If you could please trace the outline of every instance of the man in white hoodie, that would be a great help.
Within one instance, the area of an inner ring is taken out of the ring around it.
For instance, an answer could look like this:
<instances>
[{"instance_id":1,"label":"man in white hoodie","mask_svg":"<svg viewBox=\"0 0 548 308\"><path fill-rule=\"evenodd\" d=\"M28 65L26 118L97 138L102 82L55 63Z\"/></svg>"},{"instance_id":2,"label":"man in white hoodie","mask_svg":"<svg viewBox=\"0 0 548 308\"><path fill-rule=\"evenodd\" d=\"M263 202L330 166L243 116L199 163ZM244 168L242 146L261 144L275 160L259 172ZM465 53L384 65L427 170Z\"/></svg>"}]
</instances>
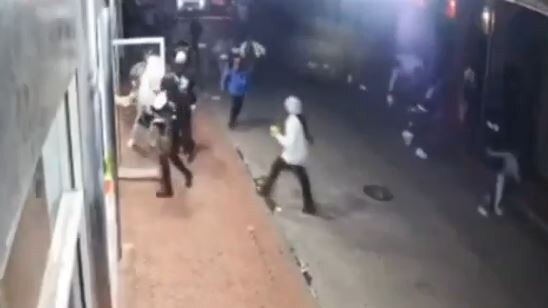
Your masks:
<instances>
[{"instance_id":1,"label":"man in white hoodie","mask_svg":"<svg viewBox=\"0 0 548 308\"><path fill-rule=\"evenodd\" d=\"M309 178L304 165L308 155L308 145L311 140L306 123L302 114L302 104L299 98L291 96L286 99L284 103L286 110L289 114L285 122L285 134L282 134L276 126L271 127L271 135L279 142L283 149L281 156L276 159L272 165L270 173L263 186L260 188L259 193L266 198L269 198L273 185L282 171L287 170L293 172L298 179L301 185L304 203L303 212L312 215L316 213L316 208L312 196Z\"/></svg>"}]
</instances>

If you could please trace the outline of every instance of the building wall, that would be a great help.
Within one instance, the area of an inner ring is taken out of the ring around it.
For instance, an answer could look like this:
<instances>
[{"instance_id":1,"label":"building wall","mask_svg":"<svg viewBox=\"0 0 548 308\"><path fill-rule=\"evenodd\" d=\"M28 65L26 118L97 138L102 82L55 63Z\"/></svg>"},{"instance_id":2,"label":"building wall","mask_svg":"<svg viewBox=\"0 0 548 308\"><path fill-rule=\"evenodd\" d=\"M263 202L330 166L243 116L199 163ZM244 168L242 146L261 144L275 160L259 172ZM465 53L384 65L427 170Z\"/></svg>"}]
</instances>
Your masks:
<instances>
[{"instance_id":1,"label":"building wall","mask_svg":"<svg viewBox=\"0 0 548 308\"><path fill-rule=\"evenodd\" d=\"M0 270L5 263L8 251L14 236L15 229L43 143L55 113L69 81L76 68L76 25L80 12L76 1L62 0L46 3L37 0L25 1L16 1L0 0L0 77L0 92L2 96L0 107L0 156L3 162L0 166L0 195L3 201L0 206Z\"/></svg>"},{"instance_id":2,"label":"building wall","mask_svg":"<svg viewBox=\"0 0 548 308\"><path fill-rule=\"evenodd\" d=\"M0 156L2 160L0 167L0 228L0 307L10 292L10 281L19 267L11 261L27 252L30 247L39 246L34 238L21 241L25 234L44 233L38 227L24 223L29 211L24 205L33 181L33 176L39 157L45 153L51 154L56 151L49 145L43 150L48 135L57 125L54 120L71 79L76 78L78 107L74 112L78 115L79 122L76 128L71 130L71 134L78 134L81 141L79 155L73 158L81 168L80 180L85 202L85 214L86 242L89 247L91 268L88 273L92 278L94 307L111 307L111 301L108 271L103 191L103 177L102 128L95 115L101 111L100 104L109 104L95 99L98 83L105 84L105 80L97 77L97 61L91 57L96 37L90 29L96 25L98 11L89 8L103 8L106 2L102 0L34 0L20 1L0 0L0 91L2 98L0 105ZM45 187L46 202L40 219L47 219L50 233L57 211L51 205L57 197L51 194L57 187ZM45 167L50 173L58 167L49 162ZM103 46L108 46L110 37L103 37ZM47 257L43 252L35 255L37 259ZM35 283L41 282L38 274L32 278ZM30 262L38 267L36 274L40 272L40 265L35 262Z\"/></svg>"}]
</instances>

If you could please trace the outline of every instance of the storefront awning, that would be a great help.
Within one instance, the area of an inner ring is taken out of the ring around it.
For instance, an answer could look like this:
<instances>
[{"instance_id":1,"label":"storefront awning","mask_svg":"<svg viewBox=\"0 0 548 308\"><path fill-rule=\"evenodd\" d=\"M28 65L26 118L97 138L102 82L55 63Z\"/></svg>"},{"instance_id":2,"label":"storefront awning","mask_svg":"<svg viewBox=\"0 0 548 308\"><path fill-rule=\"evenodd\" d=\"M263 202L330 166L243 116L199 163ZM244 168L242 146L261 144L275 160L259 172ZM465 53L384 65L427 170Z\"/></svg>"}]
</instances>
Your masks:
<instances>
[{"instance_id":1,"label":"storefront awning","mask_svg":"<svg viewBox=\"0 0 548 308\"><path fill-rule=\"evenodd\" d=\"M527 8L538 12L544 15L548 16L548 0L504 0L507 2L514 3L516 4Z\"/></svg>"}]
</instances>

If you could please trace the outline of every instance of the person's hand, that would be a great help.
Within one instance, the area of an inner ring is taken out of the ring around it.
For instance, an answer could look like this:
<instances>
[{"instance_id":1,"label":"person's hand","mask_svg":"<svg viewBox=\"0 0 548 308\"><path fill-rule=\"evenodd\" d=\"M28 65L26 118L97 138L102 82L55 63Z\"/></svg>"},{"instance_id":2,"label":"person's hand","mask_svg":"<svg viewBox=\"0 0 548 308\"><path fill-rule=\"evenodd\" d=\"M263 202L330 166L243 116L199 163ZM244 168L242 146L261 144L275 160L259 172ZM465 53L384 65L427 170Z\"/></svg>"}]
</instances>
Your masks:
<instances>
[{"instance_id":1,"label":"person's hand","mask_svg":"<svg viewBox=\"0 0 548 308\"><path fill-rule=\"evenodd\" d=\"M278 126L274 125L270 126L270 132L271 136L275 137L279 135L280 133L280 128Z\"/></svg>"}]
</instances>

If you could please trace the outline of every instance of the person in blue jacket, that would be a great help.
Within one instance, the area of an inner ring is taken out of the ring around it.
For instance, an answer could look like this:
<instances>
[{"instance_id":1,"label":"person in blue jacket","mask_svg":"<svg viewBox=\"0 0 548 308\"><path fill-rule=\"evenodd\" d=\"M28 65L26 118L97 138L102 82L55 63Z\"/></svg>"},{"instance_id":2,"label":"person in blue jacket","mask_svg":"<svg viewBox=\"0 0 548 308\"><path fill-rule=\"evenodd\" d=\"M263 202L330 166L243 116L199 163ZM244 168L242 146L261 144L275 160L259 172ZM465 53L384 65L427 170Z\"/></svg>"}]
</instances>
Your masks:
<instances>
[{"instance_id":1,"label":"person in blue jacket","mask_svg":"<svg viewBox=\"0 0 548 308\"><path fill-rule=\"evenodd\" d=\"M232 104L231 108L229 121L228 125L230 129L234 129L236 126L238 117L241 111L243 105L244 99L249 87L249 72L244 69L241 58L237 57L233 59L233 64L226 75L225 80L226 87L232 99Z\"/></svg>"}]
</instances>

